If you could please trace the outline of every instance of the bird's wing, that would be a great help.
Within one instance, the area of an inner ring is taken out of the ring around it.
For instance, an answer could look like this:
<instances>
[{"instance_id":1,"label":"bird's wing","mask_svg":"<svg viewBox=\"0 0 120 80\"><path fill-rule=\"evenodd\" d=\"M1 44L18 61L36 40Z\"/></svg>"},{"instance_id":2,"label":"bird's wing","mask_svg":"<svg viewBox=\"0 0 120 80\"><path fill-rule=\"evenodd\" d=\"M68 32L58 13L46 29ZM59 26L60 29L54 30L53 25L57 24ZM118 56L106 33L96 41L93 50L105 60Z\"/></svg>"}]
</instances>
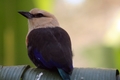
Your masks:
<instances>
[{"instance_id":1,"label":"bird's wing","mask_svg":"<svg viewBox=\"0 0 120 80\"><path fill-rule=\"evenodd\" d=\"M68 72L73 69L72 63L72 59L71 42L69 36L66 31L59 27L56 27L52 28L41 28L32 30L29 34L27 38L28 44L28 53L30 58L34 63L35 65L39 67L39 66L42 67L52 68L56 67L61 68L63 67L66 72Z\"/></svg>"}]
</instances>

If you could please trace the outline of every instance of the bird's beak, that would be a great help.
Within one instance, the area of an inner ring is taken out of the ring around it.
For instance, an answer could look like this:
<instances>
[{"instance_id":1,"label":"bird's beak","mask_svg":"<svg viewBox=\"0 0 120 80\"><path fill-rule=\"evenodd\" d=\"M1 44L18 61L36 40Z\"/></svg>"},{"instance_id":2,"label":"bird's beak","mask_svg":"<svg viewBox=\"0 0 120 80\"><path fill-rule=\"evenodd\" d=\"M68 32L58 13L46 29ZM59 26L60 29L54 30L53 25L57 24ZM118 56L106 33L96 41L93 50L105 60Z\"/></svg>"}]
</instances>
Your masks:
<instances>
[{"instance_id":1,"label":"bird's beak","mask_svg":"<svg viewBox=\"0 0 120 80\"><path fill-rule=\"evenodd\" d=\"M29 19L33 18L33 15L31 13L23 11L19 11L18 13L19 13L25 17Z\"/></svg>"}]
</instances>

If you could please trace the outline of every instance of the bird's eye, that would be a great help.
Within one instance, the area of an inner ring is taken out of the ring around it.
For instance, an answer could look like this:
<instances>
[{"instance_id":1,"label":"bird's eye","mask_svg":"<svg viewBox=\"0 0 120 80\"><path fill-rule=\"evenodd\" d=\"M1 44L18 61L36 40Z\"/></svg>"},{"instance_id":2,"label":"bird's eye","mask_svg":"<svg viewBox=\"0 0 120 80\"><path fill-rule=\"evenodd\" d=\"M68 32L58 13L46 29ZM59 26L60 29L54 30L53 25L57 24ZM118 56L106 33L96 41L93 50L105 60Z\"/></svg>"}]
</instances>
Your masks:
<instances>
[{"instance_id":1,"label":"bird's eye","mask_svg":"<svg viewBox=\"0 0 120 80\"><path fill-rule=\"evenodd\" d=\"M35 19L36 18L44 17L46 16L41 13L37 13L39 14L34 14Z\"/></svg>"}]
</instances>

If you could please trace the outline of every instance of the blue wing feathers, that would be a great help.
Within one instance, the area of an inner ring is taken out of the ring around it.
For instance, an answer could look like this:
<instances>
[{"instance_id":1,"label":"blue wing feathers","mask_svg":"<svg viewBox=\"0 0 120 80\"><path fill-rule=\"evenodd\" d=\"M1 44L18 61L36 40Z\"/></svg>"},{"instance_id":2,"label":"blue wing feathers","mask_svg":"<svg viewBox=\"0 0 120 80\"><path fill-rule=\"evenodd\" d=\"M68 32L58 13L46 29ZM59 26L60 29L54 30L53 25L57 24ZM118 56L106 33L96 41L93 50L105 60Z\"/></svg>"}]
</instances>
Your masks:
<instances>
[{"instance_id":1,"label":"blue wing feathers","mask_svg":"<svg viewBox=\"0 0 120 80\"><path fill-rule=\"evenodd\" d=\"M36 59L38 62L42 62L43 65L48 68L50 68L52 67L48 64L46 62L42 56L41 53L36 50L34 50L34 55Z\"/></svg>"},{"instance_id":2,"label":"blue wing feathers","mask_svg":"<svg viewBox=\"0 0 120 80\"><path fill-rule=\"evenodd\" d=\"M60 64L58 64L51 59L51 60L47 62L43 57L40 52L37 51L39 50L34 50L34 55L37 61L38 59L38 62L42 62L43 65L47 68L52 68L56 67L60 68L61 67Z\"/></svg>"},{"instance_id":3,"label":"blue wing feathers","mask_svg":"<svg viewBox=\"0 0 120 80\"><path fill-rule=\"evenodd\" d=\"M61 76L63 80L70 80L70 75L68 74L63 70L59 68L57 68L59 73Z\"/></svg>"}]
</instances>

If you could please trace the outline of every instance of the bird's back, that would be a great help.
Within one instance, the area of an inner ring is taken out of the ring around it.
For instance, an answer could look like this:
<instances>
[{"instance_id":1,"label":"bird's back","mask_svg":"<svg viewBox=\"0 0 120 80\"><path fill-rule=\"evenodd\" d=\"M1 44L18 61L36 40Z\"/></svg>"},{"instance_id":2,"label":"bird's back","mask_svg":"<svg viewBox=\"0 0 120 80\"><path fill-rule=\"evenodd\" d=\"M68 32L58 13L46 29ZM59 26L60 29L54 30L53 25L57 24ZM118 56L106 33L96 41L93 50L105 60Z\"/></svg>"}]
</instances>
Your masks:
<instances>
[{"instance_id":1,"label":"bird's back","mask_svg":"<svg viewBox=\"0 0 120 80\"><path fill-rule=\"evenodd\" d=\"M28 44L27 49L28 47L28 54L30 58L33 62L38 68L42 68L52 70L56 70L58 68L63 69L65 72L70 73L71 73L73 69L72 60L72 56L71 43L70 38L66 31L59 27L50 27L48 28L38 28L33 30L29 33L27 38Z\"/></svg>"}]
</instances>

